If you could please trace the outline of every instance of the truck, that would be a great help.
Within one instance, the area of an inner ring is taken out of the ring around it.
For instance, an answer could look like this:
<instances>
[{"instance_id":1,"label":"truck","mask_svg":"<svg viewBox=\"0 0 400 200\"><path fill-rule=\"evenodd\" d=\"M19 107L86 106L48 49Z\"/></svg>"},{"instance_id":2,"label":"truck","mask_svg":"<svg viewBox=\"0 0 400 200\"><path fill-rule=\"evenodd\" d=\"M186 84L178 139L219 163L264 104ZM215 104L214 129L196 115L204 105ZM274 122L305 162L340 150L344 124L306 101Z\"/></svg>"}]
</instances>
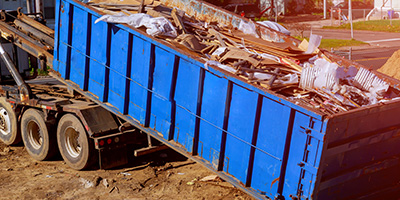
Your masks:
<instances>
[{"instance_id":1,"label":"truck","mask_svg":"<svg viewBox=\"0 0 400 200\"><path fill-rule=\"evenodd\" d=\"M254 82L255 73L247 80L243 76L260 70L246 67L247 73L239 73L219 64L213 63L190 51L184 45L175 43L167 37L154 37L142 28L136 28L126 23L112 23L99 20L107 11L95 7L95 3L86 4L76 0L56 0L55 30L48 29L20 11L2 11L0 25L2 43L10 42L11 50L0 50L4 66L10 73L2 74L0 94L0 140L10 146L22 140L29 154L36 160L46 160L59 151L65 162L71 167L77 170L87 169L97 163L102 168L110 168L127 162L127 145L138 144L135 154L140 156L168 147L199 163L256 199L390 199L399 195L400 119L399 81L378 72L366 70L363 66L336 56L324 50L315 50L326 59L347 67L345 72L357 71L358 78L384 84L391 97L369 105L361 106L364 99L352 93L354 99L347 99L348 104L355 109L347 109L340 106L329 107L331 99L314 105L320 97L301 101L301 97L318 93L322 96L330 96L321 90L311 93L290 89L298 96L288 97L282 91L292 87L273 88L275 79L282 77L278 70L271 72L271 80ZM146 6L153 9L160 8L159 13L174 13L175 21L183 32L188 32L181 20L191 15L211 27L215 24L224 24L233 29L240 29L241 24L250 22L238 15L201 1L193 0L160 0L157 6ZM309 60L315 53L305 53L294 47L301 46L300 41L260 25L256 25L260 49L273 47L272 55L279 45L290 46L291 50L285 47L285 53L296 51L299 59ZM307 65L302 66L295 60L281 57L277 62L285 63L288 67L280 69L296 74L293 69L301 70L302 77L306 77ZM213 32L220 45L224 46L244 44L250 40L237 39ZM41 71L48 71L51 78L36 78ZM147 1L142 1L135 11L143 11ZM248 60L259 63L259 57L252 57ZM21 50L29 54L18 59ZM191 21L199 31L198 21ZM29 63L29 67L19 65Z\"/></svg>"}]
</instances>

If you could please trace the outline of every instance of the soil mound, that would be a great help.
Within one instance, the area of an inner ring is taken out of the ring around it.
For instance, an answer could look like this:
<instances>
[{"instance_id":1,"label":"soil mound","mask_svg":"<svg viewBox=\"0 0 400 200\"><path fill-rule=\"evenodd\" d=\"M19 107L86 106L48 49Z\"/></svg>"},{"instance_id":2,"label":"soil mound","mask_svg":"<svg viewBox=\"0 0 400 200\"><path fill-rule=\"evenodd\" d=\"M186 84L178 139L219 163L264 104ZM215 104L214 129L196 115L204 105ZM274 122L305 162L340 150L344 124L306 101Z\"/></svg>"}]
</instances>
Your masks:
<instances>
[{"instance_id":1,"label":"soil mound","mask_svg":"<svg viewBox=\"0 0 400 200\"><path fill-rule=\"evenodd\" d=\"M392 77L400 80L400 50L398 50L392 55L382 67L377 70L378 71Z\"/></svg>"}]
</instances>

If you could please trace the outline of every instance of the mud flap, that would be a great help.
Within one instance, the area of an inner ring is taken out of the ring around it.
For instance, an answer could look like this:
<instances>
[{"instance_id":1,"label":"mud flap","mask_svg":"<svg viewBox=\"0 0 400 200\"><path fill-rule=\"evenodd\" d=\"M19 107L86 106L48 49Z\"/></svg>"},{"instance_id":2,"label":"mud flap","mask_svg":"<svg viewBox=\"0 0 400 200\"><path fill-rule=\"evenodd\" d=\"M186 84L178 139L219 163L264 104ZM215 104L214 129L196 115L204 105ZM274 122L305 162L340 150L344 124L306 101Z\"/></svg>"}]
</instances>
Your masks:
<instances>
[{"instance_id":1,"label":"mud flap","mask_svg":"<svg viewBox=\"0 0 400 200\"><path fill-rule=\"evenodd\" d=\"M125 146L122 147L109 149L99 149L99 163L100 169L108 169L123 165L128 163L128 160L127 147Z\"/></svg>"}]
</instances>

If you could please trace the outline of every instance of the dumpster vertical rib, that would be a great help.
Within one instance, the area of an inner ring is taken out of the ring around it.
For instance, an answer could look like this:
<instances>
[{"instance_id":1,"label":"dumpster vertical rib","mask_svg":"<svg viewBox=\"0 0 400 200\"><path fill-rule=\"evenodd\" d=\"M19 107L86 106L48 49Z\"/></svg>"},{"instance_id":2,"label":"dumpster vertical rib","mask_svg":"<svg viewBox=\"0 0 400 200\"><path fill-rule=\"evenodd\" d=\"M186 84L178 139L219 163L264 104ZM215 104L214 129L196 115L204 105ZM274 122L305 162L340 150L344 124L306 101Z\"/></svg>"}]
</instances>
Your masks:
<instances>
[{"instance_id":1,"label":"dumpster vertical rib","mask_svg":"<svg viewBox=\"0 0 400 200\"><path fill-rule=\"evenodd\" d=\"M88 91L89 76L90 60L91 42L92 23L92 18L90 13L87 13L88 15L87 33L86 38L87 43L86 50L86 55L85 67L84 80L84 84L83 89L84 91Z\"/></svg>"},{"instance_id":2,"label":"dumpster vertical rib","mask_svg":"<svg viewBox=\"0 0 400 200\"><path fill-rule=\"evenodd\" d=\"M59 23L60 23L60 19L61 5L61 1L55 1L55 30L54 41L53 58L54 58L53 62L53 68L57 68L55 69L58 70L59 62L58 63L59 57L59 53L58 48L59 50L60 32L60 24L56 24Z\"/></svg>"},{"instance_id":3,"label":"dumpster vertical rib","mask_svg":"<svg viewBox=\"0 0 400 200\"><path fill-rule=\"evenodd\" d=\"M223 129L221 141L221 148L219 158L218 167L217 171L222 171L224 166L224 160L226 147L227 133L228 124L229 118L230 108L232 97L233 84L230 80L228 83L227 91L227 95L225 105L225 111L224 116Z\"/></svg>"},{"instance_id":4,"label":"dumpster vertical rib","mask_svg":"<svg viewBox=\"0 0 400 200\"><path fill-rule=\"evenodd\" d=\"M282 162L279 179L277 193L277 199L284 199L283 194L283 189L285 180L286 170L287 167L289 154L292 136L294 123L296 112L297 111L292 108L291 108L287 133L284 150Z\"/></svg>"},{"instance_id":5,"label":"dumpster vertical rib","mask_svg":"<svg viewBox=\"0 0 400 200\"><path fill-rule=\"evenodd\" d=\"M257 142L258 135L259 131L260 121L262 108L263 102L263 96L259 94L258 96L258 100L257 104L255 121L254 126L252 140L252 145L254 146L251 146L249 162L248 167L248 171L246 181L246 187L250 187L252 178L254 162L255 153Z\"/></svg>"},{"instance_id":6,"label":"dumpster vertical rib","mask_svg":"<svg viewBox=\"0 0 400 200\"><path fill-rule=\"evenodd\" d=\"M70 79L71 60L72 40L72 31L68 31L68 40L67 55L67 59L65 75L65 79ZM73 18L73 14L70 14L69 17L68 25L69 29L73 29L73 22L72 24ZM74 12L74 8L72 4L69 4L70 8L69 12L72 13Z\"/></svg>"},{"instance_id":7,"label":"dumpster vertical rib","mask_svg":"<svg viewBox=\"0 0 400 200\"><path fill-rule=\"evenodd\" d=\"M199 131L200 123L201 109L203 96L204 82L205 76L205 72L204 68L200 68L199 81L197 101L196 115L195 128L193 143L193 148L192 153L193 155L197 155L198 154L199 138Z\"/></svg>"},{"instance_id":8,"label":"dumpster vertical rib","mask_svg":"<svg viewBox=\"0 0 400 200\"><path fill-rule=\"evenodd\" d=\"M132 62L132 58L133 40L133 35L131 34L129 34L128 43L127 63L126 78L125 83L124 108L123 113L124 115L128 114L129 110L129 100L130 94L129 96L130 88L131 76Z\"/></svg>"},{"instance_id":9,"label":"dumpster vertical rib","mask_svg":"<svg viewBox=\"0 0 400 200\"><path fill-rule=\"evenodd\" d=\"M149 127L150 123L151 111L152 93L153 89L153 78L155 66L155 45L153 44L151 44L150 61L148 83L148 87L146 109L145 126L145 127Z\"/></svg>"},{"instance_id":10,"label":"dumpster vertical rib","mask_svg":"<svg viewBox=\"0 0 400 200\"><path fill-rule=\"evenodd\" d=\"M105 75L104 84L104 89L103 102L107 102L108 101L109 85L110 67L111 54L110 50L111 48L112 26L111 24L107 24L107 40L106 61Z\"/></svg>"},{"instance_id":11,"label":"dumpster vertical rib","mask_svg":"<svg viewBox=\"0 0 400 200\"><path fill-rule=\"evenodd\" d=\"M179 69L180 58L179 56L175 56L173 74L172 73L171 89L170 93L171 109L171 123L170 132L168 138L168 140L173 140L174 138L175 131L176 115L176 106L175 95L177 80L178 69Z\"/></svg>"}]
</instances>

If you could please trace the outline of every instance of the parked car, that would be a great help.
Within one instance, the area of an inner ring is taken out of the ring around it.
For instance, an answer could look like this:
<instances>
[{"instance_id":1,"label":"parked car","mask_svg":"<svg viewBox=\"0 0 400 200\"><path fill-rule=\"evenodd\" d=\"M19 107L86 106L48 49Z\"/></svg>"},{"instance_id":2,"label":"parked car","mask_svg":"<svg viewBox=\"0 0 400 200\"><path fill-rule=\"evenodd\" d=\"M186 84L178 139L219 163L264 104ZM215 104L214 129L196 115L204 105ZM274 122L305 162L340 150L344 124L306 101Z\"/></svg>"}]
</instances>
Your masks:
<instances>
[{"instance_id":1,"label":"parked car","mask_svg":"<svg viewBox=\"0 0 400 200\"><path fill-rule=\"evenodd\" d=\"M252 19L261 16L261 11L257 4L247 3L242 3L238 4L229 4L224 7L223 8L230 11L240 15L244 17Z\"/></svg>"}]
</instances>

